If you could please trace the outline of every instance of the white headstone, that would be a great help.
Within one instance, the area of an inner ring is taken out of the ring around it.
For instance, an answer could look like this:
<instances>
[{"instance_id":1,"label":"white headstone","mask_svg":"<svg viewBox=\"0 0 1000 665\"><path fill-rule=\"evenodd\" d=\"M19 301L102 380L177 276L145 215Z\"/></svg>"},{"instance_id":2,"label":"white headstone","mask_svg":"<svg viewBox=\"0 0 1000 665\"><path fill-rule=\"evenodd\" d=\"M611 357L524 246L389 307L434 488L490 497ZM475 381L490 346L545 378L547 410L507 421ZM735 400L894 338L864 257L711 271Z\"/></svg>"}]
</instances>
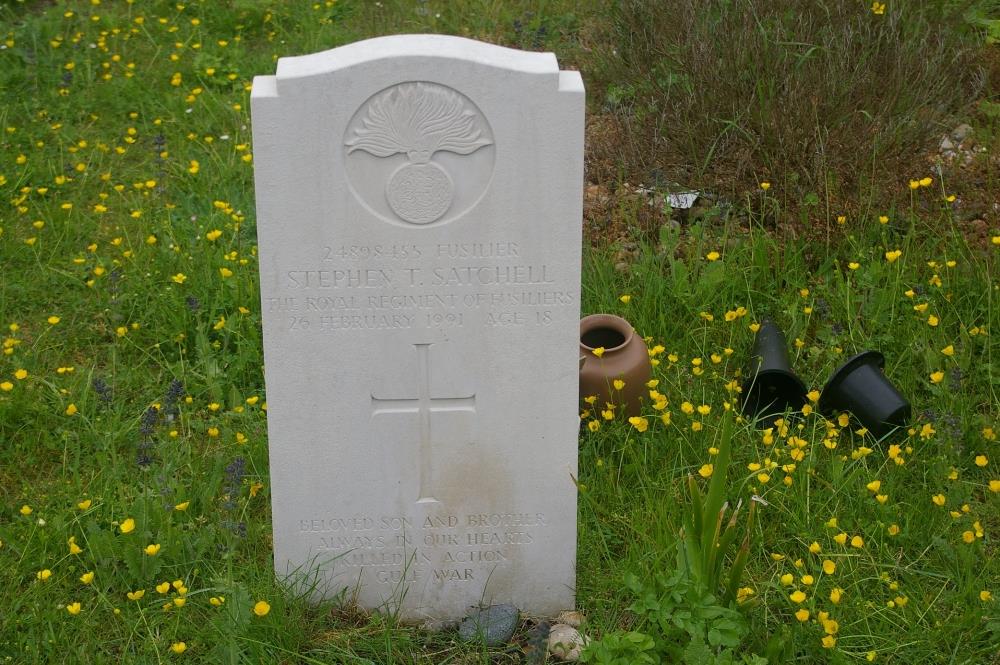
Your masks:
<instances>
[{"instance_id":1,"label":"white headstone","mask_svg":"<svg viewBox=\"0 0 1000 665\"><path fill-rule=\"evenodd\" d=\"M578 72L560 71L554 54L523 52L449 36L409 35L374 39L315 54L278 60L277 74L254 79L252 110L273 517L275 567L278 575L317 584L315 594L330 597L345 589L364 607L397 610L409 620L458 618L476 604L510 603L534 615L551 615L574 606L576 525L577 414L584 89Z\"/></svg>"}]
</instances>

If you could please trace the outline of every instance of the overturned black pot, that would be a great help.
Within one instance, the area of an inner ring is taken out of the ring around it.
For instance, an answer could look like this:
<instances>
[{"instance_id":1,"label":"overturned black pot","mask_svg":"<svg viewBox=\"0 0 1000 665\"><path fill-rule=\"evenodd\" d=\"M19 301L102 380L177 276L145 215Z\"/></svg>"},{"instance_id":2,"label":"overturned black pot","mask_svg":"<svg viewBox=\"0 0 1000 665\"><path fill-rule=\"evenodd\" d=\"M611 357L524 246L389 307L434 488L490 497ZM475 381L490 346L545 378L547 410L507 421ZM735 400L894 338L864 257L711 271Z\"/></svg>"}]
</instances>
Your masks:
<instances>
[{"instance_id":1,"label":"overturned black pot","mask_svg":"<svg viewBox=\"0 0 1000 665\"><path fill-rule=\"evenodd\" d=\"M907 426L911 416L911 406L884 374L885 357L877 351L866 351L851 358L835 371L824 387L818 403L820 412L828 417L839 411L849 411L877 438L881 439L895 430Z\"/></svg>"},{"instance_id":2,"label":"overturned black pot","mask_svg":"<svg viewBox=\"0 0 1000 665\"><path fill-rule=\"evenodd\" d=\"M742 411L748 417L756 420L759 426L765 428L772 427L775 421L787 411L798 412L805 404L807 391L803 382L792 372L784 334L773 321L764 318L756 335L745 380L742 387Z\"/></svg>"}]
</instances>

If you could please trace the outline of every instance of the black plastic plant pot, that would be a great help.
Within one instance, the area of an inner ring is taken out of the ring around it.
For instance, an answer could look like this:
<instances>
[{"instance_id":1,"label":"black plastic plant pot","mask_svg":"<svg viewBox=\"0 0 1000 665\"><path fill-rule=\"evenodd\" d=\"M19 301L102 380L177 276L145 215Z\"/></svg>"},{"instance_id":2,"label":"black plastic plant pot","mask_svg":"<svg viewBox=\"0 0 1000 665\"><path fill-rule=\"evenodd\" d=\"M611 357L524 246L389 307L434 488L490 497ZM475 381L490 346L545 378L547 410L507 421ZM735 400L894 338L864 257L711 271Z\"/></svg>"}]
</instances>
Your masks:
<instances>
[{"instance_id":1,"label":"black plastic plant pot","mask_svg":"<svg viewBox=\"0 0 1000 665\"><path fill-rule=\"evenodd\" d=\"M818 404L820 412L828 417L839 411L849 411L877 438L881 439L895 430L907 426L911 416L911 406L884 374L885 357L880 353L875 351L867 351L851 358L834 372L822 391Z\"/></svg>"},{"instance_id":2,"label":"black plastic plant pot","mask_svg":"<svg viewBox=\"0 0 1000 665\"><path fill-rule=\"evenodd\" d=\"M806 385L792 372L784 334L772 320L764 319L756 335L746 376L742 388L742 411L748 417L756 420L758 426L764 428L772 427L775 421L785 413L800 411L807 401Z\"/></svg>"}]
</instances>

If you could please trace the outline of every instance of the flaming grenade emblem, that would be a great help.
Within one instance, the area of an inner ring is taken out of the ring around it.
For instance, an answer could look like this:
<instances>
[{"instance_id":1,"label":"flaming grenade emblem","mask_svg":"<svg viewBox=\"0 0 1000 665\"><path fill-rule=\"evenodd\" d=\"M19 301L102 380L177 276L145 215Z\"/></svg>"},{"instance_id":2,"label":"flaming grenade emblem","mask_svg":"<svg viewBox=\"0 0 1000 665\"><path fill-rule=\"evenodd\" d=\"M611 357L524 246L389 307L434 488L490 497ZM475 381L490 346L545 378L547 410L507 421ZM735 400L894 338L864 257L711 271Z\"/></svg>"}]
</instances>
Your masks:
<instances>
[{"instance_id":1,"label":"flaming grenade emblem","mask_svg":"<svg viewBox=\"0 0 1000 665\"><path fill-rule=\"evenodd\" d=\"M454 185L451 177L443 167L433 161L434 154L443 150L465 156L493 143L492 138L481 127L478 111L470 107L459 93L443 86L425 82L409 82L387 89L371 100L361 124L346 142L349 154L359 149L378 157L388 157L401 153L406 155L407 161L392 172L385 185L386 200L393 211L402 219L413 224L429 224L441 218L451 206L454 195Z\"/></svg>"}]
</instances>

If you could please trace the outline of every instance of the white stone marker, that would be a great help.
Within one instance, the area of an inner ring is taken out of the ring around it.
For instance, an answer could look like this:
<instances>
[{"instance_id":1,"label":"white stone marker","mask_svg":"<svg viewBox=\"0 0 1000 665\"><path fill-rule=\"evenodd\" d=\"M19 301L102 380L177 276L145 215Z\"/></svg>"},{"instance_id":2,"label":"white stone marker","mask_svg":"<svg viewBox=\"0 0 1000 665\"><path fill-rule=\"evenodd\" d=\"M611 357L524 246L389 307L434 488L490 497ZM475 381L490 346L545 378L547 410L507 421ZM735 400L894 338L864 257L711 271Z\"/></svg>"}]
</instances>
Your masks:
<instances>
[{"instance_id":1,"label":"white stone marker","mask_svg":"<svg viewBox=\"0 0 1000 665\"><path fill-rule=\"evenodd\" d=\"M368 40L321 53L278 60L277 75L254 78L252 111L276 571L280 576L316 584L316 596L331 597L346 588L364 607L398 611L408 620L459 618L474 604L510 603L533 615L552 615L575 604L577 414L584 91L578 72L560 71L554 54L522 52L455 37L409 34Z\"/></svg>"}]
</instances>

